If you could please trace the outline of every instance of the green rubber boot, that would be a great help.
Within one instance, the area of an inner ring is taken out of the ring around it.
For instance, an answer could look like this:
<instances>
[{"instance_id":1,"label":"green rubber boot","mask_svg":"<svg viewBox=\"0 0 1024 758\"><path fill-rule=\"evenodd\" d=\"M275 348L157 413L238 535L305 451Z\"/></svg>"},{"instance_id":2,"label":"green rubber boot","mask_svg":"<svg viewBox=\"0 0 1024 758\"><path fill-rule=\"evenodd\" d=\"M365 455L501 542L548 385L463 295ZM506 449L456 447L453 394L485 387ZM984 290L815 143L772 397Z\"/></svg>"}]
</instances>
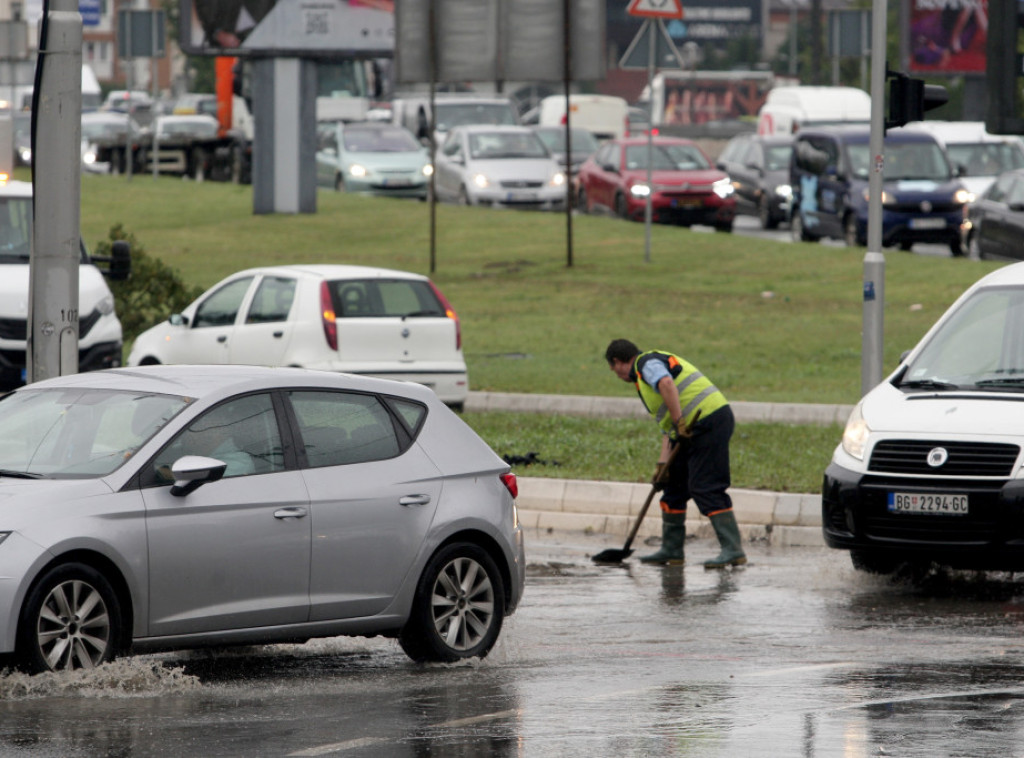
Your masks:
<instances>
[{"instance_id":1,"label":"green rubber boot","mask_svg":"<svg viewBox=\"0 0 1024 758\"><path fill-rule=\"evenodd\" d=\"M704 562L704 567L710 569L723 568L727 566L739 566L747 563L747 559L741 545L741 538L733 510L728 510L710 517L711 522L721 546L720 554L715 558Z\"/></svg>"},{"instance_id":2,"label":"green rubber boot","mask_svg":"<svg viewBox=\"0 0 1024 758\"><path fill-rule=\"evenodd\" d=\"M639 559L642 563L666 565L684 565L684 543L686 531L685 522L686 514L685 513L662 513L662 545L660 549L651 555L643 556Z\"/></svg>"}]
</instances>

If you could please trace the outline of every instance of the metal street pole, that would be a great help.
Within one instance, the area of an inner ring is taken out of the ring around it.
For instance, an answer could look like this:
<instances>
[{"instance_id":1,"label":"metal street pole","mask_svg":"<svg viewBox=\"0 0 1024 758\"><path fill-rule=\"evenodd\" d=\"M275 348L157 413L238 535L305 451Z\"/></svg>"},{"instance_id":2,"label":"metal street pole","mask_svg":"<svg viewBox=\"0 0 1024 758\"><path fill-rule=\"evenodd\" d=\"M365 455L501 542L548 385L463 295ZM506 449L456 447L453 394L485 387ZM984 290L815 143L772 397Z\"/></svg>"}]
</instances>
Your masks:
<instances>
[{"instance_id":1,"label":"metal street pole","mask_svg":"<svg viewBox=\"0 0 1024 758\"><path fill-rule=\"evenodd\" d=\"M884 162L885 87L887 67L886 56L886 0L873 0L872 15L871 86L871 119L869 143L870 157L867 245L863 271L863 311L861 393L865 394L882 380L883 342L885 257L882 252L882 226L883 214L882 201Z\"/></svg>"},{"instance_id":2,"label":"metal street pole","mask_svg":"<svg viewBox=\"0 0 1024 758\"><path fill-rule=\"evenodd\" d=\"M649 123L647 133L647 156L646 181L648 190L645 202L645 262L651 262L652 194L653 196L652 177L653 147L653 123ZM648 82L649 101L651 105L651 113L653 117L653 82L656 58L657 32L656 25L661 22L653 19L646 19L649 29Z\"/></svg>"}]
</instances>

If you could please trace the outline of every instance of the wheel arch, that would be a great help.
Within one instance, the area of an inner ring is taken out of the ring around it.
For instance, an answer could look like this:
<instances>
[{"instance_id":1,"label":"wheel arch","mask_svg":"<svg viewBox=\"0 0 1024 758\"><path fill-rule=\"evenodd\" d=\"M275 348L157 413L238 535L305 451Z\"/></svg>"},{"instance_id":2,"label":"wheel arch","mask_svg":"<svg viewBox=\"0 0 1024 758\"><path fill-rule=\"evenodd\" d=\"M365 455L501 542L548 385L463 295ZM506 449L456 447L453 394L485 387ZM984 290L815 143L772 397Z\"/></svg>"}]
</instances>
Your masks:
<instances>
[{"instance_id":1,"label":"wheel arch","mask_svg":"<svg viewBox=\"0 0 1024 758\"><path fill-rule=\"evenodd\" d=\"M510 589L513 581L511 568L504 552L497 541L490 535L480 529L464 529L454 533L448 537L431 553L430 558L448 546L455 543L468 543L476 545L485 551L496 565L500 573L505 591L505 598L503 611L505 615L509 615L513 598Z\"/></svg>"},{"instance_id":2,"label":"wheel arch","mask_svg":"<svg viewBox=\"0 0 1024 758\"><path fill-rule=\"evenodd\" d=\"M75 563L85 565L102 574L110 584L116 595L121 607L122 629L122 649L116 652L119 654L130 648L134 633L134 600L125 575L117 563L104 554L94 550L80 548L68 551L55 556L35 572L30 582L26 584L18 606L18 613L15 622L15 630L19 625L29 597L42 578L53 569L63 565Z\"/></svg>"}]
</instances>

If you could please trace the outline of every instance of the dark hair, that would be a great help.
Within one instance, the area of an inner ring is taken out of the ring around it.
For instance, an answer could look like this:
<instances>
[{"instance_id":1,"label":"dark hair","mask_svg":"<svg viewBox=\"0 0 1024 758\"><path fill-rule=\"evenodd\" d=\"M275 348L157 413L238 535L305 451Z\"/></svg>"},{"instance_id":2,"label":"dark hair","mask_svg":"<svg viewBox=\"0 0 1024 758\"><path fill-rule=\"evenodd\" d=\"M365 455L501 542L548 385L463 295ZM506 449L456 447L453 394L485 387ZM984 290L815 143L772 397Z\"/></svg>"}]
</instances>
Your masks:
<instances>
[{"instance_id":1,"label":"dark hair","mask_svg":"<svg viewBox=\"0 0 1024 758\"><path fill-rule=\"evenodd\" d=\"M614 360L618 360L622 362L631 362L640 352L639 348L629 340L623 339L615 339L609 345L605 353L605 359L610 364Z\"/></svg>"}]
</instances>

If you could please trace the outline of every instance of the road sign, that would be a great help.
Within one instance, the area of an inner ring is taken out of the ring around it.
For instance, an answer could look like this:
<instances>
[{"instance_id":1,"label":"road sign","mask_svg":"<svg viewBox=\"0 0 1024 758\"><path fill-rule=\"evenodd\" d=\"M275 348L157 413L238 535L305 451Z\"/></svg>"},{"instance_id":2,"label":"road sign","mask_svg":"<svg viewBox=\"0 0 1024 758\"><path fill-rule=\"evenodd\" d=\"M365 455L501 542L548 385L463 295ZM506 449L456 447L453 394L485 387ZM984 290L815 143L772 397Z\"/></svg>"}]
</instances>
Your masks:
<instances>
[{"instance_id":1,"label":"road sign","mask_svg":"<svg viewBox=\"0 0 1024 758\"><path fill-rule=\"evenodd\" d=\"M630 4L626 10L629 15L648 18L669 19L683 19L684 13L681 0L631 0Z\"/></svg>"},{"instance_id":2,"label":"road sign","mask_svg":"<svg viewBox=\"0 0 1024 758\"><path fill-rule=\"evenodd\" d=\"M83 26L99 26L101 18L101 4L100 0L79 0L79 12L82 18Z\"/></svg>"}]
</instances>

